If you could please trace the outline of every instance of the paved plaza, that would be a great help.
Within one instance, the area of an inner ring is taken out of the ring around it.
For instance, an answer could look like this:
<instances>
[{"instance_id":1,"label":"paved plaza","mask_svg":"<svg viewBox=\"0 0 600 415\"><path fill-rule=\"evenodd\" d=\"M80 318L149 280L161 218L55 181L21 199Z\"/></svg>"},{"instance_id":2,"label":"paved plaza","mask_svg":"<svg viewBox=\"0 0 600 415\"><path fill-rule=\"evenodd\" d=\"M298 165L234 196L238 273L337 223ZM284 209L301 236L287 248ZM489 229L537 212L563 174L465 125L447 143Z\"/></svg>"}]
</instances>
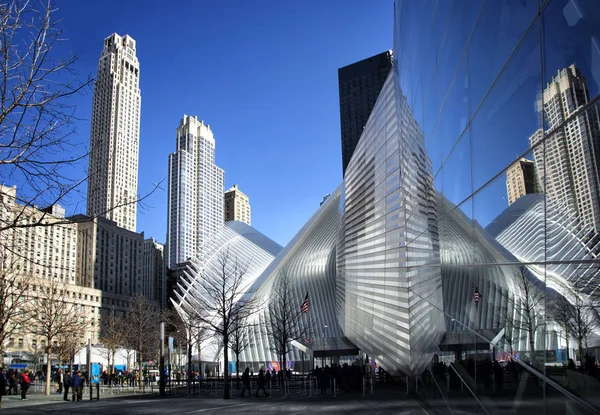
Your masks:
<instances>
[{"instance_id":1,"label":"paved plaza","mask_svg":"<svg viewBox=\"0 0 600 415\"><path fill-rule=\"evenodd\" d=\"M288 396L279 391L274 391L271 397L248 397L242 398L237 395L230 400L205 396L168 396L163 398L147 395L132 395L120 396L116 394L103 396L100 401L64 402L57 396L46 397L42 395L32 395L28 401L22 402L15 396L5 396L0 414L61 414L71 412L92 414L161 414L165 415L206 414L214 413L225 414L250 414L259 412L263 414L288 413L308 413L331 414L335 413L356 414L403 414L408 415L417 414L421 415L432 413L423 409L421 404L408 395L396 390L384 390L377 394L364 396L360 394L341 394L336 397L317 395L310 396L294 391Z\"/></svg>"}]
</instances>

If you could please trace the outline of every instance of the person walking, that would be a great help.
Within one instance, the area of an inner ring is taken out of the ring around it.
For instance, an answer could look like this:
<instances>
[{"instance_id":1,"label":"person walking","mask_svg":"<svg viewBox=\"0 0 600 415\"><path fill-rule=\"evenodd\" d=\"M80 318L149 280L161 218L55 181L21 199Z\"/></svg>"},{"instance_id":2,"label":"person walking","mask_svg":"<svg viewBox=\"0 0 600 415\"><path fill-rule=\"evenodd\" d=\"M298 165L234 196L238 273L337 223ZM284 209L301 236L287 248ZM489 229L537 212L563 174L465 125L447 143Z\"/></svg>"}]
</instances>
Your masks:
<instances>
[{"instance_id":1,"label":"person walking","mask_svg":"<svg viewBox=\"0 0 600 415\"><path fill-rule=\"evenodd\" d=\"M250 385L250 379L249 368L247 367L244 371L241 378L242 380L242 390L240 396L244 397L246 389L248 392L248 396L251 396Z\"/></svg>"},{"instance_id":2,"label":"person walking","mask_svg":"<svg viewBox=\"0 0 600 415\"><path fill-rule=\"evenodd\" d=\"M72 398L73 402L82 400L82 395L84 380L79 370L77 370L73 375L71 378Z\"/></svg>"},{"instance_id":3,"label":"person walking","mask_svg":"<svg viewBox=\"0 0 600 415\"><path fill-rule=\"evenodd\" d=\"M71 383L71 370L67 369L63 377L63 389L64 391L63 400L68 401L69 401L68 396Z\"/></svg>"},{"instance_id":4,"label":"person walking","mask_svg":"<svg viewBox=\"0 0 600 415\"><path fill-rule=\"evenodd\" d=\"M0 409L2 406L2 396L6 395L7 391L6 389L7 387L8 382L3 368L0 368Z\"/></svg>"},{"instance_id":5,"label":"person walking","mask_svg":"<svg viewBox=\"0 0 600 415\"><path fill-rule=\"evenodd\" d=\"M21 375L19 381L21 389L21 400L27 400L26 394L30 386L30 381L27 370L25 370Z\"/></svg>"},{"instance_id":6,"label":"person walking","mask_svg":"<svg viewBox=\"0 0 600 415\"><path fill-rule=\"evenodd\" d=\"M258 385L256 395L257 398L259 395L260 390L262 389L266 397L267 396L268 398L269 394L266 392L265 387L265 376L263 368L261 368L258 375Z\"/></svg>"}]
</instances>

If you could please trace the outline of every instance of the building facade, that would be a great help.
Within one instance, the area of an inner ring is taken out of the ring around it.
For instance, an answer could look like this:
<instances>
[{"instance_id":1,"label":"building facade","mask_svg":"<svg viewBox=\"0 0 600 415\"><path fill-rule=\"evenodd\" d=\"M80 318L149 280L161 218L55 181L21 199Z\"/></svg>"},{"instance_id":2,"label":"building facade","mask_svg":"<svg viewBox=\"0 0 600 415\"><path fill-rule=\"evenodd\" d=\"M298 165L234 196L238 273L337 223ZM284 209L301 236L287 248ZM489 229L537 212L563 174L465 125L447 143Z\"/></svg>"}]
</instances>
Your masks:
<instances>
[{"instance_id":1,"label":"building facade","mask_svg":"<svg viewBox=\"0 0 600 415\"><path fill-rule=\"evenodd\" d=\"M600 119L597 105L585 112L581 111L590 103L590 94L587 80L573 63L567 68L560 69L547 85L543 92L543 98L537 102L538 109L543 112L546 130L545 135L535 134L530 140L537 168L540 172L539 182L545 194L556 199L565 206L575 209L581 218L583 226L596 232L600 231L600 183L599 179L600 157Z\"/></svg>"},{"instance_id":2,"label":"building facade","mask_svg":"<svg viewBox=\"0 0 600 415\"><path fill-rule=\"evenodd\" d=\"M91 217L101 216L116 222L118 226L135 232L138 192L138 165L140 130L140 111L141 99L139 85L140 68L136 53L136 41L127 35L123 37L113 34L104 40L104 46L99 62L97 78L94 87L94 91L91 124L89 165L88 173L87 215Z\"/></svg>"},{"instance_id":3,"label":"building facade","mask_svg":"<svg viewBox=\"0 0 600 415\"><path fill-rule=\"evenodd\" d=\"M533 161L522 158L509 167L506 174L506 183L508 204L510 205L523 196L529 194L536 193L536 182L535 165Z\"/></svg>"},{"instance_id":4,"label":"building facade","mask_svg":"<svg viewBox=\"0 0 600 415\"><path fill-rule=\"evenodd\" d=\"M168 256L167 264L169 268L193 258L202 258L205 246L221 227L224 221L223 193L224 187L224 171L215 165L215 139L209 126L195 117L184 115L176 132L176 152L169 154L169 177L167 238Z\"/></svg>"},{"instance_id":5,"label":"building facade","mask_svg":"<svg viewBox=\"0 0 600 415\"><path fill-rule=\"evenodd\" d=\"M0 246L2 257L3 267L18 271L23 274L36 278L50 279L69 284L80 284L76 270L78 237L76 225L64 219L64 208L57 206L41 210L36 208L22 205L17 202L17 187L2 186L0 188L0 196L2 204L1 218L2 224L18 223L20 227L10 228L1 232L0 239ZM59 213L54 215L47 211Z\"/></svg>"},{"instance_id":6,"label":"building facade","mask_svg":"<svg viewBox=\"0 0 600 415\"><path fill-rule=\"evenodd\" d=\"M240 221L246 223L247 225L251 225L251 211L249 199L247 195L240 191L237 184L236 184L231 188L224 192L224 203L225 221Z\"/></svg>"},{"instance_id":7,"label":"building facade","mask_svg":"<svg viewBox=\"0 0 600 415\"><path fill-rule=\"evenodd\" d=\"M80 215L69 218L77 223L79 233L78 260L78 273L82 285L99 289L108 294L113 294L128 297L138 292L144 292L143 281L143 249L144 233L139 234L120 227L114 222L104 218L90 218Z\"/></svg>"},{"instance_id":8,"label":"building facade","mask_svg":"<svg viewBox=\"0 0 600 415\"><path fill-rule=\"evenodd\" d=\"M339 97L341 133L342 159L343 172L344 174L371 112L387 77L392 67L393 58L391 50L382 53L338 69Z\"/></svg>"},{"instance_id":9,"label":"building facade","mask_svg":"<svg viewBox=\"0 0 600 415\"><path fill-rule=\"evenodd\" d=\"M27 288L19 292L27 298L26 303L31 307L42 307L51 299L62 314L67 310L78 315L85 321L84 330L75 334L84 345L88 339L98 339L99 333L98 321L102 305L102 292L91 287L81 286L77 271L77 256L78 234L77 225L64 218L64 208L58 205L42 209L23 205L18 202L16 186L10 187L0 185L0 221L3 226L16 223L20 226L3 230L0 234L0 279L5 283L24 284ZM0 347L5 354L5 363L36 360L43 355L46 344L44 336L31 330L31 320L29 324L18 323L16 328ZM3 284L2 293L3 306L7 312L17 316L19 312L27 312L29 308L21 309L11 309L11 301L16 300L8 287ZM47 290L58 290L57 294ZM5 323L6 314L2 315Z\"/></svg>"},{"instance_id":10,"label":"building facade","mask_svg":"<svg viewBox=\"0 0 600 415\"><path fill-rule=\"evenodd\" d=\"M161 309L165 309L167 300L166 283L165 245L157 242L154 238L150 238L143 241L142 262L143 260L142 277L143 281L142 286L144 296L149 299L158 303Z\"/></svg>"}]
</instances>

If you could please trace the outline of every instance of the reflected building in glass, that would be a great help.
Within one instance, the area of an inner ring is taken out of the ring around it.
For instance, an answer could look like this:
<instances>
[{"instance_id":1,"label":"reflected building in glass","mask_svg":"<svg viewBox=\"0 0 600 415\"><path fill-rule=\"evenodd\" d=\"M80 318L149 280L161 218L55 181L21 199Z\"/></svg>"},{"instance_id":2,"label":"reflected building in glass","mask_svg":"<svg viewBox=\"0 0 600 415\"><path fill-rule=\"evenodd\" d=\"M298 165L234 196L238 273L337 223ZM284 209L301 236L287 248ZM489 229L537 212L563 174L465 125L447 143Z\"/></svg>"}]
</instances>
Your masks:
<instances>
[{"instance_id":1,"label":"reflected building in glass","mask_svg":"<svg viewBox=\"0 0 600 415\"><path fill-rule=\"evenodd\" d=\"M542 135L537 134L532 137L531 144L540 176L539 181L541 187L548 196L555 198L561 203L576 210L582 221L582 225L597 232L600 230L600 186L598 173L600 166L600 120L597 106L592 106L587 113L580 111L589 104L590 98L586 79L574 64L566 68L559 70L557 75L552 78L543 92L543 100L538 101L538 108L542 108L548 134L554 136L550 143L541 143Z\"/></svg>"},{"instance_id":2,"label":"reflected building in glass","mask_svg":"<svg viewBox=\"0 0 600 415\"><path fill-rule=\"evenodd\" d=\"M536 193L536 180L535 165L533 161L522 158L510 166L506 174L507 177L506 182L508 202L509 205L513 203L522 196L529 194Z\"/></svg>"}]
</instances>

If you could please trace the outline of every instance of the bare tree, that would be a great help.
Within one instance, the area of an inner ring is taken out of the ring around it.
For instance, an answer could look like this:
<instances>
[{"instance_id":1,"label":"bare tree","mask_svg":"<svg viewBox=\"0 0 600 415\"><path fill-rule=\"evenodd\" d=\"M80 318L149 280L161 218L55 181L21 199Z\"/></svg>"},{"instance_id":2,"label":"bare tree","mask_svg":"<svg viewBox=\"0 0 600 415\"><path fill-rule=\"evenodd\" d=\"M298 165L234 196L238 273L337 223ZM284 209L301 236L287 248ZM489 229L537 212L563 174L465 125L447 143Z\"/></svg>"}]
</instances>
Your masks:
<instances>
[{"instance_id":1,"label":"bare tree","mask_svg":"<svg viewBox=\"0 0 600 415\"><path fill-rule=\"evenodd\" d=\"M526 335L528 340L531 357L531 361L535 363L535 337L538 329L544 325L545 292L530 279L526 267L520 267L515 281L517 290L515 304L515 328L520 332L521 336Z\"/></svg>"},{"instance_id":2,"label":"bare tree","mask_svg":"<svg viewBox=\"0 0 600 415\"><path fill-rule=\"evenodd\" d=\"M208 332L202 323L200 316L196 310L190 310L189 313L182 310L181 314L173 310L168 310L165 314L164 319L168 324L174 328L171 330L177 333L176 341L181 344L185 345L187 357L187 379L188 393L191 394L192 381L193 377L192 369L193 351L194 344L198 349L198 359L200 363L200 351L201 343L208 338Z\"/></svg>"},{"instance_id":3,"label":"bare tree","mask_svg":"<svg viewBox=\"0 0 600 415\"><path fill-rule=\"evenodd\" d=\"M86 343L82 339L78 334L79 333L66 332L60 334L57 338L55 349L56 354L61 365L62 364L67 364L70 366L72 365L73 359L78 350Z\"/></svg>"},{"instance_id":4,"label":"bare tree","mask_svg":"<svg viewBox=\"0 0 600 415\"><path fill-rule=\"evenodd\" d=\"M20 183L20 195L16 200L14 214L7 217L0 217L0 232L12 228L56 225L45 221L46 213L32 220L25 214L27 209L33 206L49 206L59 203L70 203L73 195L79 194L81 185L97 172L90 171L80 177L73 176L73 171L88 157L89 151L75 140L75 103L71 100L78 94L88 91L94 80L91 76L79 77L74 71L77 59L73 54L65 54L63 43L66 39L60 20L55 18L57 9L53 0L9 0L0 5L0 177L0 184L5 185L7 181ZM147 195L137 200L125 202L121 206L143 200ZM157 186L148 194L153 193Z\"/></svg>"},{"instance_id":5,"label":"bare tree","mask_svg":"<svg viewBox=\"0 0 600 415\"><path fill-rule=\"evenodd\" d=\"M245 287L244 280L247 270L247 265L239 262L238 258L232 258L227 250L218 254L216 269L205 270L199 288L200 294L207 300L197 304L203 309L198 314L201 323L210 331L215 334L223 347L224 365L224 388L223 395L224 399L229 399L229 388L228 347L232 333L232 329L238 319L243 320L257 312L259 306L256 300L251 298Z\"/></svg>"},{"instance_id":6,"label":"bare tree","mask_svg":"<svg viewBox=\"0 0 600 415\"><path fill-rule=\"evenodd\" d=\"M565 339L566 343L567 351L567 359L568 357L570 340L572 335L571 328L572 311L572 307L570 303L564 297L560 296L556 301L554 301L550 309L551 315L554 320L561 328L561 337Z\"/></svg>"},{"instance_id":7,"label":"bare tree","mask_svg":"<svg viewBox=\"0 0 600 415\"><path fill-rule=\"evenodd\" d=\"M127 320L127 335L125 340L128 347L132 348L137 352L138 368L140 375L142 372L142 363L146 354L153 352L153 345L158 336L158 315L156 311L156 306L143 295L139 293L130 298ZM141 382L139 386L141 389Z\"/></svg>"},{"instance_id":8,"label":"bare tree","mask_svg":"<svg viewBox=\"0 0 600 415\"><path fill-rule=\"evenodd\" d=\"M34 362L34 373L37 373L37 366L39 363L40 358L45 354L45 347L44 347L39 343L38 339L33 339L29 345L28 351L32 357Z\"/></svg>"},{"instance_id":9,"label":"bare tree","mask_svg":"<svg viewBox=\"0 0 600 415\"><path fill-rule=\"evenodd\" d=\"M508 345L511 358L514 356L515 326L515 302L514 297L511 296L509 292L506 292L501 294L504 299L506 305L502 309L502 313L501 317L504 330L504 336L503 336L505 344Z\"/></svg>"},{"instance_id":10,"label":"bare tree","mask_svg":"<svg viewBox=\"0 0 600 415\"><path fill-rule=\"evenodd\" d=\"M265 327L267 333L273 340L273 347L282 362L282 370L286 369L287 354L289 350L289 344L292 340L301 341L310 336L311 330L311 325L308 319L308 314L302 311L302 299L294 295L290 279L286 271L282 270L278 274L269 303L268 308L269 317Z\"/></svg>"},{"instance_id":11,"label":"bare tree","mask_svg":"<svg viewBox=\"0 0 600 415\"><path fill-rule=\"evenodd\" d=\"M45 351L48 358L45 395L50 395L51 369L51 359L56 345L67 336L72 335L83 339L89 326L83 306L75 303L73 298L69 298L69 292L66 284L60 283L54 280L50 280L40 286L37 291L30 293L34 301L38 300L38 305L35 309L28 323L31 333L44 340L46 347Z\"/></svg>"},{"instance_id":12,"label":"bare tree","mask_svg":"<svg viewBox=\"0 0 600 415\"><path fill-rule=\"evenodd\" d=\"M236 378L239 386L239 368L240 354L250 346L250 339L248 333L247 319L243 319L235 318L232 327L229 346L236 357Z\"/></svg>"},{"instance_id":13,"label":"bare tree","mask_svg":"<svg viewBox=\"0 0 600 415\"><path fill-rule=\"evenodd\" d=\"M0 257L0 299L0 357L4 352L7 341L17 332L21 330L32 316L32 304L28 298L28 293L31 285L32 277L30 274L23 275L17 268L19 266L9 259Z\"/></svg>"},{"instance_id":14,"label":"bare tree","mask_svg":"<svg viewBox=\"0 0 600 415\"><path fill-rule=\"evenodd\" d=\"M570 309L571 317L569 320L569 330L577 341L581 362L587 352L589 338L598 326L598 317L594 309L594 307L584 301L584 300L577 296L574 303ZM586 353L584 355L584 349Z\"/></svg>"},{"instance_id":15,"label":"bare tree","mask_svg":"<svg viewBox=\"0 0 600 415\"><path fill-rule=\"evenodd\" d=\"M99 339L105 350L105 356L108 362L109 373L114 373L114 363L117 350L125 345L126 341L125 333L127 328L122 316L118 315L114 307L101 319L100 326L100 332Z\"/></svg>"}]
</instances>

